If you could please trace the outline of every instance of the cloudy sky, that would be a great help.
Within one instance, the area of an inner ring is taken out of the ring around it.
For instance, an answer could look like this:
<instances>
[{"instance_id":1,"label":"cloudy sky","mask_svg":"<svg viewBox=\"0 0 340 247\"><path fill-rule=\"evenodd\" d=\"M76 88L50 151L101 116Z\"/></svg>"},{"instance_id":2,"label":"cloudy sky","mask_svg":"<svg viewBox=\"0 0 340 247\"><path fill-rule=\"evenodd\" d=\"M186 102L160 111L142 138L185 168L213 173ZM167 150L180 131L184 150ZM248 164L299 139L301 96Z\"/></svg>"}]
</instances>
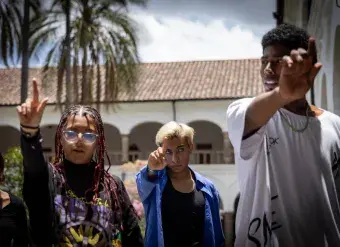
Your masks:
<instances>
[{"instance_id":1,"label":"cloudy sky","mask_svg":"<svg viewBox=\"0 0 340 247\"><path fill-rule=\"evenodd\" d=\"M191 60L203 60L249 58L260 57L262 52L260 42L262 35L267 31L275 26L275 21L272 15L275 9L275 0L149 0L147 8L139 8L135 7L131 9L131 16L139 23L140 29L139 35L140 39L139 45L142 62L186 61Z\"/></svg>"},{"instance_id":2,"label":"cloudy sky","mask_svg":"<svg viewBox=\"0 0 340 247\"><path fill-rule=\"evenodd\" d=\"M139 39L139 52L142 62L159 62L201 60L256 58L261 56L262 51L260 41L263 34L275 26L275 21L272 15L276 7L275 0L149 0L146 7L141 7L131 6L130 11L131 17L135 20L138 25L139 29L138 35ZM39 55L39 60L33 57L30 61L30 67L39 67L43 65L46 55L51 47L48 46L43 49ZM0 68L3 67L1 60L0 62ZM61 27L61 33L65 32ZM20 61L18 65L20 68Z\"/></svg>"}]
</instances>

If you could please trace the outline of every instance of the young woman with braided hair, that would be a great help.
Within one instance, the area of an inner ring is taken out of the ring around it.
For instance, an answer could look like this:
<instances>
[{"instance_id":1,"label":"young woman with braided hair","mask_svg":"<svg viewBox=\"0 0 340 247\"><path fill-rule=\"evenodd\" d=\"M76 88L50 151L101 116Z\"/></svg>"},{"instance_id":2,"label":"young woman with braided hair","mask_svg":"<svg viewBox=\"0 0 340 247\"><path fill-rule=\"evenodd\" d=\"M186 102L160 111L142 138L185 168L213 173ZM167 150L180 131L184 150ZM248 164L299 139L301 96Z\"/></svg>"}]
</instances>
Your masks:
<instances>
[{"instance_id":1,"label":"young woman with braided hair","mask_svg":"<svg viewBox=\"0 0 340 247\"><path fill-rule=\"evenodd\" d=\"M134 247L143 246L143 241L138 223L138 219L122 182L118 177L110 175L104 168L105 157L109 161L106 150L103 123L100 115L93 107L77 105L71 107L64 112L58 126L55 138L55 145L56 155L53 164L46 164L43 155L39 127L45 107L47 103L47 99L40 101L37 82L33 79L33 97L17 108L20 120L22 136L21 141L22 152L24 159L24 182L23 195L29 210L33 239L38 247L52 246L56 244L62 246L113 246Z\"/></svg>"}]
</instances>

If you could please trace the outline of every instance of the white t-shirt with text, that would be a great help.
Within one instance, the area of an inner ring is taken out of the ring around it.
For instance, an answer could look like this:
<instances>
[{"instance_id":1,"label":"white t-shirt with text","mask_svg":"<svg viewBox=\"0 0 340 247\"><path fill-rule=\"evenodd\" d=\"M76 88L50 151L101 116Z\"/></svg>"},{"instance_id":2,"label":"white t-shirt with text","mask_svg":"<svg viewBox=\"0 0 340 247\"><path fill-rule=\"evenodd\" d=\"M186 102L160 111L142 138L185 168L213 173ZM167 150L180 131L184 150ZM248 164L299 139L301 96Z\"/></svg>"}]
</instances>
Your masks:
<instances>
[{"instance_id":1,"label":"white t-shirt with text","mask_svg":"<svg viewBox=\"0 0 340 247\"><path fill-rule=\"evenodd\" d=\"M227 109L227 120L229 136L234 148L240 191L240 199L236 219L236 239L235 246L239 247L252 246L287 246L291 247L318 246L340 246L340 211L336 187L340 176L340 117L325 110L319 117L309 117L309 124L305 132L294 132L285 121L283 115L295 129L302 129L306 124L307 118L282 109L276 112L266 125L259 129L256 133L244 140L243 135L246 111L253 98L247 98L233 102Z\"/></svg>"}]
</instances>

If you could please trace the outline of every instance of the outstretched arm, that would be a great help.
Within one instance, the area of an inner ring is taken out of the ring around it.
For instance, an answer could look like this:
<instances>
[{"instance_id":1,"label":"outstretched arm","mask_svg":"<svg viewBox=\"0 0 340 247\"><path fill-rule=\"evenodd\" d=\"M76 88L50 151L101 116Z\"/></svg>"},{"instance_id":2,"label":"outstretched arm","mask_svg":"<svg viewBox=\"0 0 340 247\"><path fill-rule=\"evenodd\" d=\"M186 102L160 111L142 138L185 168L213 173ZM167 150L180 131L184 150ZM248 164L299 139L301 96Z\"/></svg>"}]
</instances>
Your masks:
<instances>
[{"instance_id":1,"label":"outstretched arm","mask_svg":"<svg viewBox=\"0 0 340 247\"><path fill-rule=\"evenodd\" d=\"M21 136L21 149L23 157L24 173L24 178L23 193L24 199L29 210L29 215L32 232L32 236L35 242L41 246L49 244L49 239L53 216L52 210L53 204L51 197L50 184L51 184L50 171L48 164L45 162L41 143L42 141L39 130L39 126L41 121L44 109L47 103L47 98L40 102L39 97L39 93L36 80L33 80L33 99L27 99L25 103L17 107L17 110L20 122L22 135Z\"/></svg>"}]
</instances>

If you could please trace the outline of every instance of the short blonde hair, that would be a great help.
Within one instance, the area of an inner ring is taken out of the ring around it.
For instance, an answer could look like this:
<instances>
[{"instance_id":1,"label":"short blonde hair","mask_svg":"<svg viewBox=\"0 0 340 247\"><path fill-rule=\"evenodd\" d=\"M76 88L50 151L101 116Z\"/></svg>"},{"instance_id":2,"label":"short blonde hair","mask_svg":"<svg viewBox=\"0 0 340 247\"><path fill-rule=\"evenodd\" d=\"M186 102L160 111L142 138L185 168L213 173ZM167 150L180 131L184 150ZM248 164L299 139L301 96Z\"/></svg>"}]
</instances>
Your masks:
<instances>
[{"instance_id":1,"label":"short blonde hair","mask_svg":"<svg viewBox=\"0 0 340 247\"><path fill-rule=\"evenodd\" d=\"M182 123L178 123L174 121L171 121L164 125L160 128L156 135L155 141L157 146L162 146L162 145L164 138L168 138L171 139L176 137L183 138L187 140L189 145L193 145L193 141L194 135L195 134L194 129L187 125Z\"/></svg>"}]
</instances>

